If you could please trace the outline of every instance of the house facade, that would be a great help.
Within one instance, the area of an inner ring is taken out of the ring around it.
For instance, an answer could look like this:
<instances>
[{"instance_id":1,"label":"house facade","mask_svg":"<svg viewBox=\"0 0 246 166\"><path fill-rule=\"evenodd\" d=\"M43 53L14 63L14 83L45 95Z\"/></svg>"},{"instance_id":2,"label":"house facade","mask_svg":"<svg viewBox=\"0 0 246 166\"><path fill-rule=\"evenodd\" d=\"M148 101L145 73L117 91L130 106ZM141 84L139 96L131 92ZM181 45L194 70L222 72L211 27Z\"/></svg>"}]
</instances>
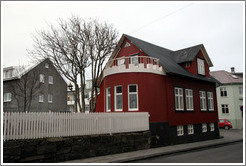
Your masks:
<instances>
[{"instance_id":1,"label":"house facade","mask_svg":"<svg viewBox=\"0 0 246 166\"><path fill-rule=\"evenodd\" d=\"M88 113L90 112L90 103L92 87L92 80L86 80L85 85L85 89L84 93L85 97L85 112ZM76 112L75 109L75 91L73 90L73 86L71 82L72 89L68 89L67 96L67 100L68 110L71 112ZM80 112L82 111L80 110L79 109L79 105L77 108L79 113ZM81 100L81 94L80 96L80 102Z\"/></svg>"},{"instance_id":2,"label":"house facade","mask_svg":"<svg viewBox=\"0 0 246 166\"><path fill-rule=\"evenodd\" d=\"M67 110L67 84L55 68L52 63L48 58L36 65L32 66L28 68L13 67L3 68L3 112L47 112L51 111L54 112L58 112Z\"/></svg>"},{"instance_id":3,"label":"house facade","mask_svg":"<svg viewBox=\"0 0 246 166\"><path fill-rule=\"evenodd\" d=\"M133 37L128 35L123 34L117 46L106 65L103 71L100 82L100 93L97 101L96 112L149 112L150 116L150 128L152 136L151 146L159 146L204 140L209 139L219 138L217 105L216 98L216 80L209 75L209 68L213 65L203 45L199 45L192 47L176 51L172 51Z\"/></svg>"},{"instance_id":4,"label":"house facade","mask_svg":"<svg viewBox=\"0 0 246 166\"><path fill-rule=\"evenodd\" d=\"M234 68L231 68L231 72L228 72L224 70L210 72L211 75L220 82L220 83L216 89L217 93L218 106L218 110L219 118L222 119L228 119L232 124L232 128L235 129L242 129L243 127L243 74L241 73L236 73Z\"/></svg>"}]
</instances>

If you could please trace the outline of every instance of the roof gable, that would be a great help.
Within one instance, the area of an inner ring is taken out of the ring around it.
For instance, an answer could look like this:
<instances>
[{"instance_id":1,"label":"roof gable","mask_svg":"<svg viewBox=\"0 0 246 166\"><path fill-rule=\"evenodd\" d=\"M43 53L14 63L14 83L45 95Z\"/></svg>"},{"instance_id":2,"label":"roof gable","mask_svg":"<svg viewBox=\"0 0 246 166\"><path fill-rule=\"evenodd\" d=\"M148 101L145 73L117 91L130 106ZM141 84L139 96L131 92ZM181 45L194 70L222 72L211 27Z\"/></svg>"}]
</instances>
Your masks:
<instances>
[{"instance_id":1,"label":"roof gable","mask_svg":"<svg viewBox=\"0 0 246 166\"><path fill-rule=\"evenodd\" d=\"M151 57L152 57L156 58L160 60L160 64L166 72L172 74L176 74L178 75L192 78L211 82L218 82L212 77L205 77L193 74L188 71L178 64L178 62L186 61L187 60L194 59L199 51L200 50L201 50L203 54L206 61L207 61L210 67L212 64L210 58L209 58L205 49L203 45L199 45L188 48L182 49L183 50L174 51L161 47L131 36L124 34L123 34L120 39L114 51L110 57L109 59L110 60L116 57L125 39L126 38L130 40L133 44L146 54ZM109 60L108 62L105 67L108 67ZM181 53L181 55L178 54ZM181 60L178 59L180 58Z\"/></svg>"}]
</instances>

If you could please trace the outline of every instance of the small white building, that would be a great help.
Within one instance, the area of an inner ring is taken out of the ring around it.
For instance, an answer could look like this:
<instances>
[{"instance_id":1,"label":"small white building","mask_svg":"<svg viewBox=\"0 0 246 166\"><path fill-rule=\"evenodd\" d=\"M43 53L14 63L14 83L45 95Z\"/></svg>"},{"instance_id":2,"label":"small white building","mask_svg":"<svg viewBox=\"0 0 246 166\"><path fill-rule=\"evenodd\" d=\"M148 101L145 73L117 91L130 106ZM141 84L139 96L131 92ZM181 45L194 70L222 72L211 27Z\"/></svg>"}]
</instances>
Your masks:
<instances>
[{"instance_id":1,"label":"small white building","mask_svg":"<svg viewBox=\"0 0 246 166\"><path fill-rule=\"evenodd\" d=\"M85 112L88 113L90 109L90 101L91 95L92 85L92 81L90 80L86 80L85 93ZM75 105L75 98L74 96L75 92L74 87L72 84L72 89L70 89L68 88L67 96L67 100L68 110L71 112L75 112L75 108L74 103ZM81 94L80 96L80 102L81 100ZM81 112L80 109L79 112Z\"/></svg>"},{"instance_id":2,"label":"small white building","mask_svg":"<svg viewBox=\"0 0 246 166\"><path fill-rule=\"evenodd\" d=\"M232 123L233 129L242 129L243 125L243 73L236 73L234 67L232 67L230 72L225 71L223 70L210 72L211 75L221 83L216 89L217 96L218 110L219 118L222 119L227 119Z\"/></svg>"}]
</instances>

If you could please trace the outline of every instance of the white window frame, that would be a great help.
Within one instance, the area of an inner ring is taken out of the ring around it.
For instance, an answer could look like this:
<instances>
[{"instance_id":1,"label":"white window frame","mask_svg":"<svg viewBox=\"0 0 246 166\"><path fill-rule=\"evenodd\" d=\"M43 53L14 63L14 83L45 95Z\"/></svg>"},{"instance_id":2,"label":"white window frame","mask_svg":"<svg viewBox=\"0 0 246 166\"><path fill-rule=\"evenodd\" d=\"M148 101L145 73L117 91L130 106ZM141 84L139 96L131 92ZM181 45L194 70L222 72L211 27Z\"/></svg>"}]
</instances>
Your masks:
<instances>
[{"instance_id":1,"label":"white window frame","mask_svg":"<svg viewBox=\"0 0 246 166\"><path fill-rule=\"evenodd\" d=\"M47 63L45 63L45 68L49 68L49 64Z\"/></svg>"},{"instance_id":2,"label":"white window frame","mask_svg":"<svg viewBox=\"0 0 246 166\"><path fill-rule=\"evenodd\" d=\"M200 110L203 111L207 111L207 105L206 96L206 92L204 91L199 91L200 105Z\"/></svg>"},{"instance_id":3,"label":"white window frame","mask_svg":"<svg viewBox=\"0 0 246 166\"><path fill-rule=\"evenodd\" d=\"M12 94L9 92L5 93L4 92L4 97L3 102L11 102L12 100Z\"/></svg>"},{"instance_id":4,"label":"white window frame","mask_svg":"<svg viewBox=\"0 0 246 166\"><path fill-rule=\"evenodd\" d=\"M229 114L229 106L228 104L221 104L222 111L221 109L222 113L223 114ZM225 113L223 113L223 108L224 110L225 108ZM228 111L226 112L227 109Z\"/></svg>"},{"instance_id":5,"label":"white window frame","mask_svg":"<svg viewBox=\"0 0 246 166\"><path fill-rule=\"evenodd\" d=\"M183 125L178 125L177 128L177 136L183 136L184 134L184 129Z\"/></svg>"},{"instance_id":6,"label":"white window frame","mask_svg":"<svg viewBox=\"0 0 246 166\"><path fill-rule=\"evenodd\" d=\"M223 97L227 97L227 91L226 87L220 87L220 96Z\"/></svg>"},{"instance_id":7,"label":"white window frame","mask_svg":"<svg viewBox=\"0 0 246 166\"><path fill-rule=\"evenodd\" d=\"M131 84L129 85L128 86L128 110L131 111L138 111L139 110L138 97L138 85L136 84ZM130 108L130 95L133 95L131 94L136 95L136 99L137 101L136 100L137 108ZM130 92L130 86L136 86L136 92Z\"/></svg>"},{"instance_id":8,"label":"white window frame","mask_svg":"<svg viewBox=\"0 0 246 166\"><path fill-rule=\"evenodd\" d=\"M42 94L40 95L39 96L39 102L44 102L44 95Z\"/></svg>"},{"instance_id":9,"label":"white window frame","mask_svg":"<svg viewBox=\"0 0 246 166\"><path fill-rule=\"evenodd\" d=\"M53 95L52 94L48 94L48 103L53 103Z\"/></svg>"},{"instance_id":10,"label":"white window frame","mask_svg":"<svg viewBox=\"0 0 246 166\"><path fill-rule=\"evenodd\" d=\"M202 123L202 130L203 134L205 132L207 132L207 124L206 123Z\"/></svg>"},{"instance_id":11,"label":"white window frame","mask_svg":"<svg viewBox=\"0 0 246 166\"><path fill-rule=\"evenodd\" d=\"M175 100L175 110L178 111L184 111L184 101L183 92L183 88L174 87L176 88L174 88ZM176 93L177 92L179 93Z\"/></svg>"},{"instance_id":12,"label":"white window frame","mask_svg":"<svg viewBox=\"0 0 246 166\"><path fill-rule=\"evenodd\" d=\"M215 131L214 123L209 123L210 127L210 131Z\"/></svg>"},{"instance_id":13,"label":"white window frame","mask_svg":"<svg viewBox=\"0 0 246 166\"><path fill-rule=\"evenodd\" d=\"M207 92L208 108L209 111L214 111L214 105L213 92Z\"/></svg>"},{"instance_id":14,"label":"white window frame","mask_svg":"<svg viewBox=\"0 0 246 166\"><path fill-rule=\"evenodd\" d=\"M109 88L106 88L106 112L111 112L111 87L107 87ZM110 99L110 110L109 107L108 103ZM107 91L110 90L110 93Z\"/></svg>"},{"instance_id":15,"label":"white window frame","mask_svg":"<svg viewBox=\"0 0 246 166\"><path fill-rule=\"evenodd\" d=\"M44 74L40 74L40 83L44 83L45 78Z\"/></svg>"},{"instance_id":16,"label":"white window frame","mask_svg":"<svg viewBox=\"0 0 246 166\"><path fill-rule=\"evenodd\" d=\"M123 86L122 85L118 85L114 87L115 96L114 94L115 98L114 96L114 101L115 111L123 111ZM117 109L117 96L121 96L122 102L122 108L121 109ZM121 93L117 93L117 87L121 87L122 88L122 92Z\"/></svg>"},{"instance_id":17,"label":"white window frame","mask_svg":"<svg viewBox=\"0 0 246 166\"><path fill-rule=\"evenodd\" d=\"M186 104L186 110L189 111L194 111L194 107L193 94L193 90L191 89L185 89Z\"/></svg>"},{"instance_id":18,"label":"white window frame","mask_svg":"<svg viewBox=\"0 0 246 166\"><path fill-rule=\"evenodd\" d=\"M133 55L135 56L130 56L130 64L138 65L139 63L139 59L138 55Z\"/></svg>"},{"instance_id":19,"label":"white window frame","mask_svg":"<svg viewBox=\"0 0 246 166\"><path fill-rule=\"evenodd\" d=\"M129 42L126 42L124 46L124 48L131 46Z\"/></svg>"},{"instance_id":20,"label":"white window frame","mask_svg":"<svg viewBox=\"0 0 246 166\"><path fill-rule=\"evenodd\" d=\"M197 58L197 62L198 74L205 75L205 61L203 59Z\"/></svg>"},{"instance_id":21,"label":"white window frame","mask_svg":"<svg viewBox=\"0 0 246 166\"><path fill-rule=\"evenodd\" d=\"M49 84L53 84L53 76L49 76L48 78L48 82Z\"/></svg>"},{"instance_id":22,"label":"white window frame","mask_svg":"<svg viewBox=\"0 0 246 166\"><path fill-rule=\"evenodd\" d=\"M188 126L187 124L188 131L188 135L194 134L194 125L193 124L189 124Z\"/></svg>"},{"instance_id":23,"label":"white window frame","mask_svg":"<svg viewBox=\"0 0 246 166\"><path fill-rule=\"evenodd\" d=\"M243 95L243 87L241 86L239 86L239 95Z\"/></svg>"},{"instance_id":24,"label":"white window frame","mask_svg":"<svg viewBox=\"0 0 246 166\"><path fill-rule=\"evenodd\" d=\"M117 59L117 66L124 65L125 63L125 59L123 58L119 59Z\"/></svg>"}]
</instances>

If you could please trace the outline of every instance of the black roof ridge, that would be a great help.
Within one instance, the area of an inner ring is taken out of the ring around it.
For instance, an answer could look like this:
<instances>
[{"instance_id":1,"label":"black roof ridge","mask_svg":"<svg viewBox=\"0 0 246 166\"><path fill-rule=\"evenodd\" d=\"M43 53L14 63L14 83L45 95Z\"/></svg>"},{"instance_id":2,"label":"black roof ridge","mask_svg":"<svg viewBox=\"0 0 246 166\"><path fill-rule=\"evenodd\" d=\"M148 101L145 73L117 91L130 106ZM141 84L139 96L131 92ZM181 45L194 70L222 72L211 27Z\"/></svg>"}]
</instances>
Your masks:
<instances>
[{"instance_id":1,"label":"black roof ridge","mask_svg":"<svg viewBox=\"0 0 246 166\"><path fill-rule=\"evenodd\" d=\"M133 38L133 39L141 41L154 46L157 47L164 49L168 51L173 52L173 50L168 49L158 45L151 43L141 39L139 39L135 37L125 34L122 35L124 35L128 38L129 36L129 38Z\"/></svg>"}]
</instances>

